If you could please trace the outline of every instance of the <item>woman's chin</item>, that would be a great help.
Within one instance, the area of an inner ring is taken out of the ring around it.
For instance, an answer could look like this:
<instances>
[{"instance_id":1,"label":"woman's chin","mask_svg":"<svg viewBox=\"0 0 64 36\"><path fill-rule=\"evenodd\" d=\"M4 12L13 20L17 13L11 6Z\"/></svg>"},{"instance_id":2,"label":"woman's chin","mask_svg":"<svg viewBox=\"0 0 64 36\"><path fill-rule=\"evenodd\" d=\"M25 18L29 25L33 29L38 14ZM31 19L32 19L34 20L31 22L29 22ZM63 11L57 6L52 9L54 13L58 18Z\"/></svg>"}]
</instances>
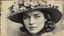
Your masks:
<instances>
[{"instance_id":1,"label":"woman's chin","mask_svg":"<svg viewBox=\"0 0 64 36\"><path fill-rule=\"evenodd\" d=\"M32 34L35 34L39 32L37 30L33 30L29 32Z\"/></svg>"}]
</instances>

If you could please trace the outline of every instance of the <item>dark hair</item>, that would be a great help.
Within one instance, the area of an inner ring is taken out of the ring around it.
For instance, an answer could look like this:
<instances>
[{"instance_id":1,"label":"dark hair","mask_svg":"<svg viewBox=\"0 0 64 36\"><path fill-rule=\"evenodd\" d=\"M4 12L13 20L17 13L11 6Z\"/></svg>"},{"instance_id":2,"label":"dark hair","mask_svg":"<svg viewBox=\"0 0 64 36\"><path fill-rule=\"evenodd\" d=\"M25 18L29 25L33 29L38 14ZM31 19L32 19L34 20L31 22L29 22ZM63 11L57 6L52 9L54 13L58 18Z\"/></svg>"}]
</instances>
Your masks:
<instances>
[{"instance_id":1,"label":"dark hair","mask_svg":"<svg viewBox=\"0 0 64 36\"><path fill-rule=\"evenodd\" d=\"M39 31L44 33L45 32L49 32L53 30L54 30L55 26L55 23L51 20L50 13L49 12L44 10L40 10L44 15L44 17L48 20L46 21L45 22L44 28L41 29L43 30ZM27 32L28 31L25 27L23 21L23 13L20 13L20 14L19 18L22 18L20 20L23 25L24 26L19 29L23 32ZM22 17L20 17L20 16L21 16Z\"/></svg>"}]
</instances>

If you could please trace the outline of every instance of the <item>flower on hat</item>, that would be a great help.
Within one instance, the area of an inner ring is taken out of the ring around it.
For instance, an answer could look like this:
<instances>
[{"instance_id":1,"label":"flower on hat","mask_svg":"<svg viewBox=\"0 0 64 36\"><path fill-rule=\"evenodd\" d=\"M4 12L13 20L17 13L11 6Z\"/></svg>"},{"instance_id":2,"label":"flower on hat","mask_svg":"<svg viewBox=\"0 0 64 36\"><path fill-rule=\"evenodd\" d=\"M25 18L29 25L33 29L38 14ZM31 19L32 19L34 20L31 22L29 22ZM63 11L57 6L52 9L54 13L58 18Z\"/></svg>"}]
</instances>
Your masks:
<instances>
[{"instance_id":1,"label":"flower on hat","mask_svg":"<svg viewBox=\"0 0 64 36\"><path fill-rule=\"evenodd\" d=\"M25 2L20 2L16 3L16 2L11 6L10 6L9 10L12 12L17 12L17 13L29 10L29 9L42 8L53 8L57 9L59 7L54 5L48 4L47 3L40 1L39 3L37 0L37 3L31 1L27 1ZM42 3L43 3L43 4L42 5Z\"/></svg>"}]
</instances>

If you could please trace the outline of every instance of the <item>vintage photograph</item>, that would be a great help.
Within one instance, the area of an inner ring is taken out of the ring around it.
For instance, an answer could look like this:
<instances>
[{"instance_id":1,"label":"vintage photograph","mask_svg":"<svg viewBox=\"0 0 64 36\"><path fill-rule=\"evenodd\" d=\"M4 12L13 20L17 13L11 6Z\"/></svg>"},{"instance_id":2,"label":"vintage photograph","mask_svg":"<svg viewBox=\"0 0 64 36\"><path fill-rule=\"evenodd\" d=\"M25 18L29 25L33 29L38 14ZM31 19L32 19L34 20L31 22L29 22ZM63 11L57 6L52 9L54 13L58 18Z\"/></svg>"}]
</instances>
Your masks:
<instances>
[{"instance_id":1,"label":"vintage photograph","mask_svg":"<svg viewBox=\"0 0 64 36\"><path fill-rule=\"evenodd\" d=\"M1 11L1 36L64 36L63 32L64 34L64 0L2 0L1 3L1 9L0 7Z\"/></svg>"}]
</instances>

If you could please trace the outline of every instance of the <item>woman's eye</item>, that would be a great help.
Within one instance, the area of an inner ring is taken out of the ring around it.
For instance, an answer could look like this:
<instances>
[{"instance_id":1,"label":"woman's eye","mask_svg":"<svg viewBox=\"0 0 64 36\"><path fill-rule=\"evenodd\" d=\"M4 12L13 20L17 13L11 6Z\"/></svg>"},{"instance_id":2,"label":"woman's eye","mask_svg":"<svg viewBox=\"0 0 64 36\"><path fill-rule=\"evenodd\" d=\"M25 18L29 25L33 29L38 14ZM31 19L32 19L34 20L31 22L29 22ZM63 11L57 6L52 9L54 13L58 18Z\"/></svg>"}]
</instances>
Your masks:
<instances>
[{"instance_id":1,"label":"woman's eye","mask_svg":"<svg viewBox=\"0 0 64 36\"><path fill-rule=\"evenodd\" d=\"M35 18L40 18L42 16L35 16Z\"/></svg>"}]
</instances>

